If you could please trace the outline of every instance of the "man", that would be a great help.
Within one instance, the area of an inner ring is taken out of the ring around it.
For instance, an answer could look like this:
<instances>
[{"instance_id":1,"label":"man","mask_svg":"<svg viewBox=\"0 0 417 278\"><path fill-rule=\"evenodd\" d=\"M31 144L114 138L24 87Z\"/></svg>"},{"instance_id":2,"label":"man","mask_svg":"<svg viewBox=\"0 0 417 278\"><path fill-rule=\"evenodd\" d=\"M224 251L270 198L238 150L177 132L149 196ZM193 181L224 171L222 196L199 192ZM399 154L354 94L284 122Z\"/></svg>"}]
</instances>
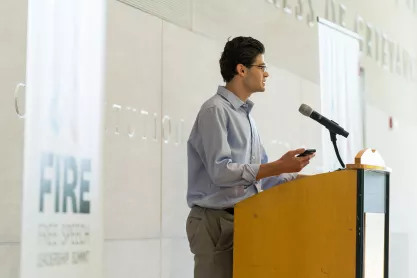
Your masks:
<instances>
[{"instance_id":1,"label":"man","mask_svg":"<svg viewBox=\"0 0 417 278\"><path fill-rule=\"evenodd\" d=\"M265 91L265 82L269 75L264 60L264 47L262 43L250 37L238 37L226 43L220 62L221 73L226 83L226 87L219 86L217 93L203 104L199 112L188 141L188 185L187 202L191 209L186 225L186 229L191 251L194 255L195 265L194 278L232 278L233 262L233 235L234 205L239 202L255 194L261 189L266 189L277 184L296 178L296 173L302 170L314 155L303 157L295 157L305 149L290 151L278 160L268 163L268 158L262 145L253 118L249 115L254 104L248 99L253 93Z\"/></svg>"}]
</instances>

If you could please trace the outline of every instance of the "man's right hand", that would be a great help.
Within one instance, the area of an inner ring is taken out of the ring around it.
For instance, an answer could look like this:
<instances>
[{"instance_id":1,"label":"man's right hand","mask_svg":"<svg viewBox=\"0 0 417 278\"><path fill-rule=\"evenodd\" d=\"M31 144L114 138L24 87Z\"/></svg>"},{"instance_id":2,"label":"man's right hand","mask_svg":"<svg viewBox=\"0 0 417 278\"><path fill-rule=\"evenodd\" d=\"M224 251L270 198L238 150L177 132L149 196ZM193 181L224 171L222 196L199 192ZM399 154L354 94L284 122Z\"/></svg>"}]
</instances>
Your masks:
<instances>
[{"instance_id":1,"label":"man's right hand","mask_svg":"<svg viewBox=\"0 0 417 278\"><path fill-rule=\"evenodd\" d=\"M312 154L302 157L296 157L296 155L301 154L306 150L302 148L298 149L289 151L280 158L279 160L275 161L280 172L285 173L293 173L300 172L303 168L309 164L311 157L312 159L315 155L316 154Z\"/></svg>"},{"instance_id":2,"label":"man's right hand","mask_svg":"<svg viewBox=\"0 0 417 278\"><path fill-rule=\"evenodd\" d=\"M284 155L278 160L268 163L260 165L259 171L256 178L258 180L266 177L275 176L286 173L293 173L300 172L305 166L309 164L310 159L316 155L314 154L302 157L296 157L296 155L303 153L306 149L299 149L293 150L288 152Z\"/></svg>"}]
</instances>

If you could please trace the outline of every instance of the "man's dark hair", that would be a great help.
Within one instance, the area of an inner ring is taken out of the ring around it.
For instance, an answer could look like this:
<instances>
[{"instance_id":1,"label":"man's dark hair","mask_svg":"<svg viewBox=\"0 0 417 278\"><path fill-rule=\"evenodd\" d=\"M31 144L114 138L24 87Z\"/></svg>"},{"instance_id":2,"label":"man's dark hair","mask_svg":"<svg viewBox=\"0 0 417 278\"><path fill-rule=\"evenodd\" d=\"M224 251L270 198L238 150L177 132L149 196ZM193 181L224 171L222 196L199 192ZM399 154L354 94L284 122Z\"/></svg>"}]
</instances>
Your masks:
<instances>
[{"instance_id":1,"label":"man's dark hair","mask_svg":"<svg viewBox=\"0 0 417 278\"><path fill-rule=\"evenodd\" d=\"M220 64L221 74L225 82L230 82L234 77L237 74L236 67L238 64L242 64L247 67L250 67L254 62L257 56L264 53L265 49L263 44L257 40L251 37L237 37L233 39L228 41L225 46L219 62Z\"/></svg>"}]
</instances>

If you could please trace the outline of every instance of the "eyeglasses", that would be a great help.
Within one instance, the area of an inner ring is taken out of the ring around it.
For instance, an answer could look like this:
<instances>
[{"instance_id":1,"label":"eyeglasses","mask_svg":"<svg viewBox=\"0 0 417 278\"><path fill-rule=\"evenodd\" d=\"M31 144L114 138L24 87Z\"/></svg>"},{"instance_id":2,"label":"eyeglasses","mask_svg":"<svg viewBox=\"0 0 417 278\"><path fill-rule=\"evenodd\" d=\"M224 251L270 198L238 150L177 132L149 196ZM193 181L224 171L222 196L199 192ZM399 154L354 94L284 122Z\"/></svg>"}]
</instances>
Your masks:
<instances>
[{"instance_id":1,"label":"eyeglasses","mask_svg":"<svg viewBox=\"0 0 417 278\"><path fill-rule=\"evenodd\" d=\"M254 66L259 68L264 72L266 72L268 69L267 65L251 65L249 66Z\"/></svg>"}]
</instances>

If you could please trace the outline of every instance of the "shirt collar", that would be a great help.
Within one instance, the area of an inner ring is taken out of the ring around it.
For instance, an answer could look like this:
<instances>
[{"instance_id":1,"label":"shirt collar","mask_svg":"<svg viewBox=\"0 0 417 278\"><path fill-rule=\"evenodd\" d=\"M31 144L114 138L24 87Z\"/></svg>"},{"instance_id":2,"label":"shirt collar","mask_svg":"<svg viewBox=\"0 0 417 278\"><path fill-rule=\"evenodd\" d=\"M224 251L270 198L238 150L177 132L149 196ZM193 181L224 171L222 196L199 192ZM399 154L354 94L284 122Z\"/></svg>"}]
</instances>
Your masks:
<instances>
[{"instance_id":1,"label":"shirt collar","mask_svg":"<svg viewBox=\"0 0 417 278\"><path fill-rule=\"evenodd\" d=\"M221 95L222 96L231 103L232 106L236 109L237 109L240 107L241 107L247 111L250 112L254 105L254 103L250 100L249 99L245 102L244 102L235 95L235 94L228 90L223 86L219 86L218 89L217 94Z\"/></svg>"}]
</instances>

